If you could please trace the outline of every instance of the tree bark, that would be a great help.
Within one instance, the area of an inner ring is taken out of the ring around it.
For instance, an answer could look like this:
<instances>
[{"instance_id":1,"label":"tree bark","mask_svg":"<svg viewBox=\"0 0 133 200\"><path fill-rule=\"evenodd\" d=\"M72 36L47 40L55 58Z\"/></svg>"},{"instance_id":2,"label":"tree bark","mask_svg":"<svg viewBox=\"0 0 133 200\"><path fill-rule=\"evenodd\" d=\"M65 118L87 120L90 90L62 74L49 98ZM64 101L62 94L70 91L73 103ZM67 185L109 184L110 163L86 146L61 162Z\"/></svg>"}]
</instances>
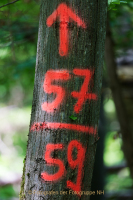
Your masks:
<instances>
[{"instance_id":1,"label":"tree bark","mask_svg":"<svg viewBox=\"0 0 133 200\"><path fill-rule=\"evenodd\" d=\"M119 82L116 72L116 66L114 53L113 46L113 42L111 34L111 32L109 24L109 20L108 19L107 28L107 32L105 50L105 57L108 73L109 81L109 85L112 91L112 94L114 101L119 122L120 123L121 131L122 136L123 144L122 148L127 162L127 164L130 169L131 175L133 179L133 133L131 128L130 125L126 108L125 109L125 104L124 104L122 92L120 83Z\"/></svg>"},{"instance_id":2,"label":"tree bark","mask_svg":"<svg viewBox=\"0 0 133 200\"><path fill-rule=\"evenodd\" d=\"M80 199L89 199L90 193L85 192L91 190L91 183L96 147L97 142L99 138L97 133L100 105L100 101L102 82L102 73L106 26L106 22L107 0L68 0L65 4L60 0L56 1L41 0L41 7L38 40L36 66L32 108L30 127L28 138L27 152L24 166L20 196L20 200L63 199L69 199L73 200ZM60 21L60 15L52 26L52 21L47 21L48 17L58 8L58 12L53 14L52 17L58 15L62 12L63 14L62 20L67 19L67 21ZM72 21L68 22L66 6L79 17L73 18L73 20L77 20L78 25ZM70 37L66 38L66 44L61 38L65 32ZM62 36L59 31L63 31ZM82 195L80 191L85 191ZM77 191L75 195L74 191ZM61 45L63 46L61 50Z\"/></svg>"},{"instance_id":3,"label":"tree bark","mask_svg":"<svg viewBox=\"0 0 133 200\"><path fill-rule=\"evenodd\" d=\"M99 123L98 132L100 139L98 143L97 142L97 147L96 151L94 167L93 172L92 182L91 186L91 190L94 191L100 190L103 191L104 189L105 179L106 173L103 159L104 149L104 140L106 133L105 129L106 121L105 123L104 108L104 103L103 105L104 99L104 93L102 93L101 99L100 112L100 116ZM91 195L90 198L90 200L105 200L105 195L99 195L95 196ZM104 82L103 83L104 85Z\"/></svg>"}]
</instances>

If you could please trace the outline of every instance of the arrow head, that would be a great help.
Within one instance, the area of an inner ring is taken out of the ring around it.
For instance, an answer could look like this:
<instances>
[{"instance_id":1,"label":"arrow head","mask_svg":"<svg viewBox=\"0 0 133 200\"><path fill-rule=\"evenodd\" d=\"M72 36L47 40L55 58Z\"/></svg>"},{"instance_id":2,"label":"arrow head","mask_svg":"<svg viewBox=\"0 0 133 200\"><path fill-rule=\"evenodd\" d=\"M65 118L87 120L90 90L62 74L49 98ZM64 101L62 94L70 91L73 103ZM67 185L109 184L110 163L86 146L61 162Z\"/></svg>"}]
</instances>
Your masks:
<instances>
[{"instance_id":1,"label":"arrow head","mask_svg":"<svg viewBox=\"0 0 133 200\"><path fill-rule=\"evenodd\" d=\"M82 27L83 28L87 28L87 27L84 21L80 19L81 18L77 15L76 14L75 12L64 3L61 3L57 8L47 19L46 23L48 27L52 26L52 25L56 20L58 16L61 23L62 22L67 22L67 24L70 20L70 18L77 23L77 25Z\"/></svg>"}]
</instances>

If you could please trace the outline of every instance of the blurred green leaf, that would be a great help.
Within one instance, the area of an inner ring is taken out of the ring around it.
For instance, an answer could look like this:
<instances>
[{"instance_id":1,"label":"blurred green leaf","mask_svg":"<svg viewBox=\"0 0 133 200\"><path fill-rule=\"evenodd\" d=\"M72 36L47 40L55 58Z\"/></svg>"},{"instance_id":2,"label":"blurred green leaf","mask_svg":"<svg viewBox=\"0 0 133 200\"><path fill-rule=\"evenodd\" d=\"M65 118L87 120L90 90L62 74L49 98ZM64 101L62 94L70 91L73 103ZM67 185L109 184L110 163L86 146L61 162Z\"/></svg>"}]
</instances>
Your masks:
<instances>
[{"instance_id":1,"label":"blurred green leaf","mask_svg":"<svg viewBox=\"0 0 133 200\"><path fill-rule=\"evenodd\" d=\"M71 118L69 119L75 120L78 118L73 115L72 115L68 117Z\"/></svg>"},{"instance_id":2,"label":"blurred green leaf","mask_svg":"<svg viewBox=\"0 0 133 200\"><path fill-rule=\"evenodd\" d=\"M14 190L12 185L8 185L10 186L2 187L0 189L0 198L3 200L7 200L7 198L16 197L17 195L15 191Z\"/></svg>"}]
</instances>

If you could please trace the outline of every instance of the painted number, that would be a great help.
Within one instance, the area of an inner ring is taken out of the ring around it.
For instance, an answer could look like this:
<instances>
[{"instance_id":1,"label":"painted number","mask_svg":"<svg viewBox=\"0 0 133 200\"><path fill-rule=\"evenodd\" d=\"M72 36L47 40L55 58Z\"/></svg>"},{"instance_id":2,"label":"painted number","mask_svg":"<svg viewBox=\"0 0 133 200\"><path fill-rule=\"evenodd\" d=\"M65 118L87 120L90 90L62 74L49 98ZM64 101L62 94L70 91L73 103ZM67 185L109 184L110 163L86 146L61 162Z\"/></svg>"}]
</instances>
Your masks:
<instances>
[{"instance_id":1,"label":"painted number","mask_svg":"<svg viewBox=\"0 0 133 200\"><path fill-rule=\"evenodd\" d=\"M56 95L56 97L54 101L50 103L48 103L46 102L42 104L42 110L44 110L48 112L54 112L54 110L58 108L62 102L65 96L65 92L64 88L63 88L60 86L52 85L53 81L67 81L70 77L70 76L67 70L61 70L63 71L55 70L48 70L50 71L46 71L48 72L46 73L44 82L43 87L45 92L49 94L55 93Z\"/></svg>"},{"instance_id":2,"label":"painted number","mask_svg":"<svg viewBox=\"0 0 133 200\"><path fill-rule=\"evenodd\" d=\"M84 166L85 152L85 148L83 148L82 144L76 140L72 140L74 141L71 141L68 147L68 151L67 155L68 161L69 164L72 169L78 168L77 178L76 183L71 182L73 181L68 180L67 183L67 187L72 189L74 191L81 191L81 190L82 174L83 176L82 170ZM72 156L72 153L74 149L75 147L77 150L77 158L74 160Z\"/></svg>"},{"instance_id":3,"label":"painted number","mask_svg":"<svg viewBox=\"0 0 133 200\"><path fill-rule=\"evenodd\" d=\"M60 179L64 174L65 173L65 169L63 161L62 161L59 159L55 159L51 157L51 153L55 150L61 150L63 149L63 145L61 144L47 144L46 149L45 155L44 158L46 160L47 164L51 166L51 165L55 166L55 165L59 166L59 169L57 173L53 174L48 174L47 172L43 172L41 175L42 178L47 181L56 181Z\"/></svg>"},{"instance_id":4,"label":"painted number","mask_svg":"<svg viewBox=\"0 0 133 200\"><path fill-rule=\"evenodd\" d=\"M74 111L77 113L79 113L82 109L82 107L84 103L87 99L94 100L98 99L97 98L97 95L93 93L88 93L88 86L92 76L92 71L91 71L88 69L75 69L74 68L73 73L78 76L85 77L83 84L80 91L79 92L73 91L71 94L73 97L78 99L78 100L74 107Z\"/></svg>"},{"instance_id":5,"label":"painted number","mask_svg":"<svg viewBox=\"0 0 133 200\"><path fill-rule=\"evenodd\" d=\"M73 169L78 168L77 177L76 183L71 182L73 181L68 180L67 183L67 187L72 189L74 191L81 191L81 187L83 174L83 170L85 157L85 149L82 145L81 143L76 140L72 140L69 144L68 146L67 157L69 166ZM51 158L51 153L55 150L62 150L64 146L62 145L64 144L47 144L46 149L45 155L44 158L46 161L48 165L54 165L52 166L58 165L59 167L59 171L54 174L49 174L46 172L41 173L41 177L46 181L52 181L50 182L57 181L64 176L65 172L65 168L64 164L62 160L58 159ZM74 160L72 154L74 149L75 147L77 150L77 158L75 159Z\"/></svg>"},{"instance_id":6,"label":"painted number","mask_svg":"<svg viewBox=\"0 0 133 200\"><path fill-rule=\"evenodd\" d=\"M42 110L46 111L47 112L53 112L60 107L60 103L61 105L65 97L65 89L60 86L54 85L52 85L54 81L67 81L72 77L69 75L69 71L65 70L50 70L46 73L43 87L45 92L49 94L55 93L56 95L56 97L54 101L50 103L44 102L42 105ZM74 69L73 72L76 76L79 76L84 78L84 81L79 92L75 91L71 92L72 97L78 99L77 102L74 107L74 111L75 113L79 113L82 109L83 105L86 101L87 99L92 100L97 100L97 95L93 93L89 93L88 90L88 86L92 77L93 74L91 70L87 69Z\"/></svg>"}]
</instances>

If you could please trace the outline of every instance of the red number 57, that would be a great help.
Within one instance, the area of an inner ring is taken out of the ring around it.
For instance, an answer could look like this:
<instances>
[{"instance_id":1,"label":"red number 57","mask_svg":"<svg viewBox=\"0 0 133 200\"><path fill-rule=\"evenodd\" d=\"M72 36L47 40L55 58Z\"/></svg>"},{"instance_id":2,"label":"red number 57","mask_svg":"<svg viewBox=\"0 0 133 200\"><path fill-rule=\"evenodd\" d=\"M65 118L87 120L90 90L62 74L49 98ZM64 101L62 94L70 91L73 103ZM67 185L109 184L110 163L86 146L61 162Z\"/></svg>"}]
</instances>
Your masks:
<instances>
[{"instance_id":1,"label":"red number 57","mask_svg":"<svg viewBox=\"0 0 133 200\"><path fill-rule=\"evenodd\" d=\"M46 73L43 87L45 92L49 94L53 94L52 93L56 94L56 97L53 102L44 102L42 105L42 110L46 111L47 112L54 112L54 110L58 109L60 105L63 101L65 97L65 90L64 88L60 86L54 85L53 84L54 81L68 81L71 77L68 70L50 70ZM97 100L97 95L93 93L89 93L88 90L88 86L93 74L93 73L91 70L87 69L79 69L75 68L73 71L74 75L83 77L84 79L84 81L79 92L75 91L71 92L72 97L77 99L77 103L74 106L74 111L75 113L79 113L82 109L82 107L84 103L87 99L92 100Z\"/></svg>"}]
</instances>

